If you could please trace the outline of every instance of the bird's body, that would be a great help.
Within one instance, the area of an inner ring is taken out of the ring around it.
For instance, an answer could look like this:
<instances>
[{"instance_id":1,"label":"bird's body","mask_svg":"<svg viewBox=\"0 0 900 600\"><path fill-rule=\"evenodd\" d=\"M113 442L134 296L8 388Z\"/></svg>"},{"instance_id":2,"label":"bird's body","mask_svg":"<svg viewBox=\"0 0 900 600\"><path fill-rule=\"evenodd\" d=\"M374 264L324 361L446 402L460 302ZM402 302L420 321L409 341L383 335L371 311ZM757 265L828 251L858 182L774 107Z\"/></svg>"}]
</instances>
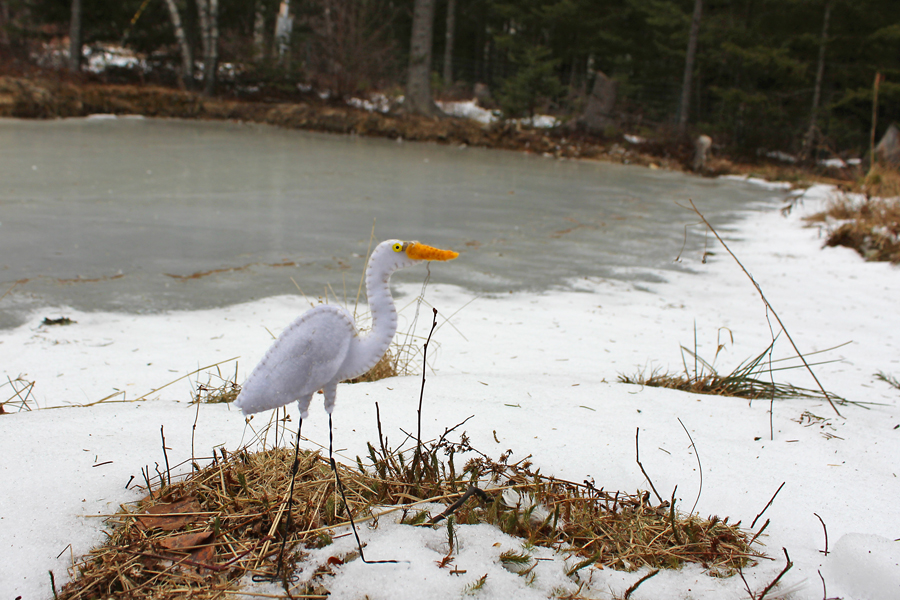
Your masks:
<instances>
[{"instance_id":1,"label":"bird's body","mask_svg":"<svg viewBox=\"0 0 900 600\"><path fill-rule=\"evenodd\" d=\"M458 253L438 249L415 242L388 240L378 245L370 257L366 272L366 286L372 325L369 331L359 332L351 315L346 309L328 305L316 306L299 317L284 330L246 380L235 403L246 415L283 406L293 401L298 401L302 418L306 419L312 396L319 390L324 390L326 411L330 415L334 409L337 383L365 374L380 360L387 350L397 329L397 313L390 291L389 283L392 272L424 260L452 260Z\"/></svg>"},{"instance_id":2,"label":"bird's body","mask_svg":"<svg viewBox=\"0 0 900 600\"><path fill-rule=\"evenodd\" d=\"M326 410L329 416L329 460L346 508L346 501L332 454L332 439L331 416L334 408L338 383L364 374L377 364L389 347L397 328L397 312L390 293L389 280L394 271L427 260L452 260L458 253L439 249L415 242L389 240L379 244L370 256L366 270L366 287L372 320L371 329L365 332L358 330L350 313L345 309L329 305L316 306L299 317L282 332L246 380L235 403L245 415L285 406L296 399L300 409L287 510L287 520L275 579L281 579L284 566L283 557L290 527L294 479L297 473L300 432L303 420L307 418L311 398L320 389L324 391ZM360 557L364 562L396 562L392 561L367 561L348 508L348 515L359 547Z\"/></svg>"}]
</instances>

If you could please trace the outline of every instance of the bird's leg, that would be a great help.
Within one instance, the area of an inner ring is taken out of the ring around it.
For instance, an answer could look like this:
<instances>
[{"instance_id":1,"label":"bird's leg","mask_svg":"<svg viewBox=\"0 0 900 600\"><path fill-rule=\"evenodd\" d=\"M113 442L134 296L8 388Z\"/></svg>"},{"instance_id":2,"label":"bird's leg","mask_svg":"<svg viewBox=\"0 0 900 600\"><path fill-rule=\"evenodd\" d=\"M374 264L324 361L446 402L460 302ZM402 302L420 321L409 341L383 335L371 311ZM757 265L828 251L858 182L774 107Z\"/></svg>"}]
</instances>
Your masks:
<instances>
[{"instance_id":1,"label":"bird's leg","mask_svg":"<svg viewBox=\"0 0 900 600\"><path fill-rule=\"evenodd\" d=\"M298 459L299 449L300 432L302 427L302 416L298 423L298 429L296 437L294 458L291 468L291 480L287 508L287 517L283 534L283 538L281 547L276 575L276 579L281 579L286 582L288 578L283 572L285 546L290 533L292 518L292 510L294 486L299 465Z\"/></svg>"},{"instance_id":2,"label":"bird's leg","mask_svg":"<svg viewBox=\"0 0 900 600\"><path fill-rule=\"evenodd\" d=\"M362 562L369 564L376 563L396 563L401 562L396 560L384 560L370 561L365 558L361 543L350 508L347 502L344 490L340 480L335 461L333 457L333 438L332 417L329 413L329 461L335 477L336 485L340 494L351 525L352 530L356 540Z\"/></svg>"}]
</instances>

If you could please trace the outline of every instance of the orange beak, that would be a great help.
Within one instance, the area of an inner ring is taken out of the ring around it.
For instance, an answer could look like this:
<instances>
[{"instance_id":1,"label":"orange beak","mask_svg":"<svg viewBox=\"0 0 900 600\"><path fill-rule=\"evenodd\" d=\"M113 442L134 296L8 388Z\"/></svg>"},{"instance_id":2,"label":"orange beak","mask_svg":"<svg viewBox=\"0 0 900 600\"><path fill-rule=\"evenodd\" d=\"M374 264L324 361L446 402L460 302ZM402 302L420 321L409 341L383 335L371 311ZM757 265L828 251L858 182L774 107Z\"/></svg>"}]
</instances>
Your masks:
<instances>
[{"instance_id":1,"label":"orange beak","mask_svg":"<svg viewBox=\"0 0 900 600\"><path fill-rule=\"evenodd\" d=\"M443 250L417 242L410 242L406 252L409 257L416 260L441 261L446 261L454 259L460 255L456 252L451 250Z\"/></svg>"}]
</instances>

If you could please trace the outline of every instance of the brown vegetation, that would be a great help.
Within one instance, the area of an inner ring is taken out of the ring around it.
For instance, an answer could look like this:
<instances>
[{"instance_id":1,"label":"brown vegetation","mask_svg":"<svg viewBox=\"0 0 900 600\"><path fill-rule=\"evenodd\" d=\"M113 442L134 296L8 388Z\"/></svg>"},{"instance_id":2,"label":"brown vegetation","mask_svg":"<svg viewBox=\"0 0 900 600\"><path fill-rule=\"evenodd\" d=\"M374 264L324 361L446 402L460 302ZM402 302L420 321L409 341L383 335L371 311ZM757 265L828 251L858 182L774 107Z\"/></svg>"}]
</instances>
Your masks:
<instances>
[{"instance_id":1,"label":"brown vegetation","mask_svg":"<svg viewBox=\"0 0 900 600\"><path fill-rule=\"evenodd\" d=\"M675 569L685 563L701 564L712 577L730 576L760 557L746 531L717 517L705 519L677 512L670 501L652 502L648 491L632 494L604 491L591 482L575 483L540 474L525 460L510 464L508 453L495 462L470 447L464 433L456 444L445 438L452 429L416 452L369 447L369 465L358 459L355 468L338 465L352 512L361 520L376 506L393 506L377 518L399 511L407 526L436 526L446 516L450 530L460 524L490 523L530 544L554 547L568 544L574 557L569 574L593 565L631 571L644 566ZM336 492L329 462L317 452L300 451L293 504L300 507L289 521L285 512L293 450L274 448L258 452L221 452L203 469L192 459L192 473L173 484L168 472L146 473L147 497L110 517L109 540L75 563L74 578L57 596L66 600L124 595L130 598L212 598L237 587L244 575L272 576L283 539L287 536L287 567L304 558L305 548L330 546L335 529L346 526L344 508ZM359 558L354 554L331 557L309 582L283 584L293 594L326 598L331 566ZM475 484L486 490L432 518L419 506L424 502L452 502ZM526 578L535 561L526 553L506 553L498 557ZM454 468L454 456L470 452L479 455L458 472ZM453 546L445 562L452 562Z\"/></svg>"},{"instance_id":2,"label":"brown vegetation","mask_svg":"<svg viewBox=\"0 0 900 600\"><path fill-rule=\"evenodd\" d=\"M894 197L877 197L871 196L857 201L845 194L834 199L824 211L808 218L809 223L824 223L828 233L825 246L842 246L854 249L865 259L871 261L885 261L900 265L900 173L881 167L876 167L864 181L862 187L873 192Z\"/></svg>"}]
</instances>

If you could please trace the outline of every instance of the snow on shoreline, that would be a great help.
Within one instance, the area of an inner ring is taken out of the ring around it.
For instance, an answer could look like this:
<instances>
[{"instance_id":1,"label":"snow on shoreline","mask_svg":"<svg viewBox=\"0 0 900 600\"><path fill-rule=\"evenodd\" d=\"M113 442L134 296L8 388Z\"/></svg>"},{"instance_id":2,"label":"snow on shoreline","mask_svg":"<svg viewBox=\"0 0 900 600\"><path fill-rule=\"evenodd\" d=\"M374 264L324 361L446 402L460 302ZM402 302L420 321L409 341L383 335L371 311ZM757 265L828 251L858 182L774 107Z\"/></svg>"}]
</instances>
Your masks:
<instances>
[{"instance_id":1,"label":"snow on shoreline","mask_svg":"<svg viewBox=\"0 0 900 600\"><path fill-rule=\"evenodd\" d=\"M434 373L427 379L424 432L430 435L474 415L465 426L476 448L495 456L509 448L519 457L531 454L540 470L579 481L590 476L606 488L627 491L648 487L634 460L635 429L641 427L641 458L658 490L678 488L679 504L749 525L781 485L785 484L763 517L771 522L762 538L772 559L744 572L751 589L758 594L784 566L783 547L795 563L771 598L822 599L821 571L830 598L900 598L897 550L900 520L894 501L900 493L900 391L875 378L877 372L900 376L900 330L896 306L900 283L896 266L863 262L851 249L823 248L818 229L803 227L801 216L822 207L832 189L818 185L801 196L787 218L775 210L753 216L722 235L760 285L804 353L850 343L818 358L840 360L815 369L826 389L867 407L843 406L840 419L826 403L810 400L776 402L770 440L768 404L618 384L617 376L655 367L674 372L682 369L681 345L692 347L696 330L698 355L712 361L719 340L727 342L715 365L725 373L772 342L765 309L750 281L720 246L702 264L700 256L686 257L694 273L665 273L665 283L634 285L617 281L584 280L575 291L474 299L467 290L432 283L426 299L452 320L435 332ZM29 599L51 597L49 569L61 583L70 560L104 539L99 518L140 495L125 484L145 466L161 459L159 428L164 426L169 454L177 462L191 455L191 377L178 381L141 401L38 411L0 416L0 450L6 458L0 471L0 590ZM305 308L302 298L278 297L220 309L143 316L46 309L15 330L0 332L3 377L33 380L40 406L89 404L119 391L131 401L200 367L223 361L222 374L233 373L237 355L241 381L279 330ZM486 526L460 527L459 577L437 568L432 559L447 532L387 526L361 529L370 558L410 559L405 565L365 565L356 560L335 570L332 598L453 598L484 574L488 576L480 598L546 598L556 590L575 592L579 584L561 575L565 558L548 552L533 587L499 566L498 555L519 543ZM339 387L334 436L344 461L352 460L374 436L374 401L380 402L382 425L390 437L413 422L420 382L416 376ZM717 579L691 566L662 573L640 585L631 598L743 599L748 595L740 578ZM241 415L226 405L201 406L195 448L238 447L245 433ZM583 568L583 597L611 598L645 574ZM313 441L327 442L327 422L316 400L303 432ZM67 327L40 326L40 319L64 314L77 322ZM796 386L815 386L801 370L778 373ZM704 473L701 492L697 459L677 419L684 422L695 442ZM834 553L825 558L823 528L816 515L825 522ZM348 535L336 541L325 558L353 544ZM776 357L793 354L782 335L776 345ZM399 290L410 299L419 289L408 285ZM877 560L862 560L873 547ZM432 269L432 280L440 282L440 269Z\"/></svg>"}]
</instances>

